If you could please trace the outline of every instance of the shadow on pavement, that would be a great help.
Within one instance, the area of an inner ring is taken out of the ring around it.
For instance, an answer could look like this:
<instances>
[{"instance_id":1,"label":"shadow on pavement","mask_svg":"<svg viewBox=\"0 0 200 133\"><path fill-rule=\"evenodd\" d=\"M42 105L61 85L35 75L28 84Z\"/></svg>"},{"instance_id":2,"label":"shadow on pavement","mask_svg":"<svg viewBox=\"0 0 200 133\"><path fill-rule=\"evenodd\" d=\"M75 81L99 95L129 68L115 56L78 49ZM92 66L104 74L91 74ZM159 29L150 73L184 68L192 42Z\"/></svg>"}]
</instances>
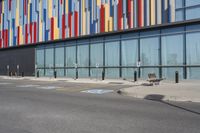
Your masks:
<instances>
[{"instance_id":1,"label":"shadow on pavement","mask_svg":"<svg viewBox=\"0 0 200 133\"><path fill-rule=\"evenodd\" d=\"M162 103L173 107L176 108L189 112L197 115L200 115L200 112L195 111L187 108L176 105L165 101L163 101L164 95L152 94L150 95L148 95L143 99L150 100Z\"/></svg>"}]
</instances>

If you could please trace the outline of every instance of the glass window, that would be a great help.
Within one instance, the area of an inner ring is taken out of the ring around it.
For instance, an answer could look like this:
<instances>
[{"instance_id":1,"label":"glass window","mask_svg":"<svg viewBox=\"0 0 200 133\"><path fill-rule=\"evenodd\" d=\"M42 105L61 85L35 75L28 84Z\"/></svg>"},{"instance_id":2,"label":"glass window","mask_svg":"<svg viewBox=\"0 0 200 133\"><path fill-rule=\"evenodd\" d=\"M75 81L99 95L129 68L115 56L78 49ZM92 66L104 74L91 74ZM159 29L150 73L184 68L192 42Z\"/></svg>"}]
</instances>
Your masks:
<instances>
[{"instance_id":1,"label":"glass window","mask_svg":"<svg viewBox=\"0 0 200 133\"><path fill-rule=\"evenodd\" d=\"M184 10L177 10L176 13L176 21L183 21L184 19Z\"/></svg>"},{"instance_id":2,"label":"glass window","mask_svg":"<svg viewBox=\"0 0 200 133\"><path fill-rule=\"evenodd\" d=\"M184 0L176 0L175 5L176 3L176 10L178 8L182 8L184 5Z\"/></svg>"},{"instance_id":3,"label":"glass window","mask_svg":"<svg viewBox=\"0 0 200 133\"><path fill-rule=\"evenodd\" d=\"M175 28L168 28L161 30L162 34L162 35L167 34L171 34L180 33L184 32L184 27L179 27Z\"/></svg>"},{"instance_id":4,"label":"glass window","mask_svg":"<svg viewBox=\"0 0 200 133\"><path fill-rule=\"evenodd\" d=\"M106 69L105 70L105 77L108 78L114 78L112 79L116 78L119 78L119 68L108 68Z\"/></svg>"},{"instance_id":5,"label":"glass window","mask_svg":"<svg viewBox=\"0 0 200 133\"><path fill-rule=\"evenodd\" d=\"M87 68L79 68L78 71L78 77L81 78L88 78L89 76L89 69Z\"/></svg>"},{"instance_id":6,"label":"glass window","mask_svg":"<svg viewBox=\"0 0 200 133\"><path fill-rule=\"evenodd\" d=\"M140 40L140 47L141 65L146 66L150 66L159 65L159 37L152 37L150 38L144 38Z\"/></svg>"},{"instance_id":7,"label":"glass window","mask_svg":"<svg viewBox=\"0 0 200 133\"><path fill-rule=\"evenodd\" d=\"M88 67L89 65L89 45L79 45L78 48L77 55L78 63L78 67Z\"/></svg>"},{"instance_id":8,"label":"glass window","mask_svg":"<svg viewBox=\"0 0 200 133\"><path fill-rule=\"evenodd\" d=\"M191 6L199 5L200 3L200 1L198 0L186 0L186 7Z\"/></svg>"},{"instance_id":9,"label":"glass window","mask_svg":"<svg viewBox=\"0 0 200 133\"><path fill-rule=\"evenodd\" d=\"M200 79L200 67L191 67L187 69L187 73L188 79Z\"/></svg>"},{"instance_id":10,"label":"glass window","mask_svg":"<svg viewBox=\"0 0 200 133\"><path fill-rule=\"evenodd\" d=\"M45 52L45 67L50 68L54 67L54 49L52 48L50 49L46 49Z\"/></svg>"},{"instance_id":11,"label":"glass window","mask_svg":"<svg viewBox=\"0 0 200 133\"><path fill-rule=\"evenodd\" d=\"M187 64L190 65L200 65L200 32L195 32L197 33L190 33L186 34L186 47L187 53L186 51L187 55Z\"/></svg>"},{"instance_id":12,"label":"glass window","mask_svg":"<svg viewBox=\"0 0 200 133\"><path fill-rule=\"evenodd\" d=\"M66 77L71 78L76 78L76 69L66 69Z\"/></svg>"},{"instance_id":13,"label":"glass window","mask_svg":"<svg viewBox=\"0 0 200 133\"><path fill-rule=\"evenodd\" d=\"M49 77L53 77L54 73L54 70L52 69L45 69L45 76Z\"/></svg>"},{"instance_id":14,"label":"glass window","mask_svg":"<svg viewBox=\"0 0 200 133\"><path fill-rule=\"evenodd\" d=\"M148 78L148 74L153 73L155 73L157 75L155 76L159 78L159 69L157 68L141 68L141 78L143 79L147 79Z\"/></svg>"},{"instance_id":15,"label":"glass window","mask_svg":"<svg viewBox=\"0 0 200 133\"><path fill-rule=\"evenodd\" d=\"M122 66L135 66L137 65L138 57L138 40L136 39L134 40L122 40L122 50L121 48L122 52L122 58L121 56L122 60Z\"/></svg>"},{"instance_id":16,"label":"glass window","mask_svg":"<svg viewBox=\"0 0 200 133\"><path fill-rule=\"evenodd\" d=\"M64 47L58 47L60 48L55 48L55 67L64 67Z\"/></svg>"},{"instance_id":17,"label":"glass window","mask_svg":"<svg viewBox=\"0 0 200 133\"><path fill-rule=\"evenodd\" d=\"M122 78L134 78L134 72L138 70L136 69L138 68L122 68ZM139 72L137 72L137 73L138 73Z\"/></svg>"},{"instance_id":18,"label":"glass window","mask_svg":"<svg viewBox=\"0 0 200 133\"><path fill-rule=\"evenodd\" d=\"M72 47L66 47L66 66L69 67L75 67L76 59L76 47L74 46L70 46Z\"/></svg>"},{"instance_id":19,"label":"glass window","mask_svg":"<svg viewBox=\"0 0 200 133\"><path fill-rule=\"evenodd\" d=\"M119 41L116 41L112 42L106 42L105 45L105 66L119 66Z\"/></svg>"},{"instance_id":20,"label":"glass window","mask_svg":"<svg viewBox=\"0 0 200 133\"><path fill-rule=\"evenodd\" d=\"M44 67L44 49L40 50L36 50L36 64L38 68L43 67Z\"/></svg>"},{"instance_id":21,"label":"glass window","mask_svg":"<svg viewBox=\"0 0 200 133\"><path fill-rule=\"evenodd\" d=\"M90 52L91 54L90 58L91 62L91 66L94 67L96 67L96 65L101 66L103 66L103 43L94 43L92 44L91 45Z\"/></svg>"},{"instance_id":22,"label":"glass window","mask_svg":"<svg viewBox=\"0 0 200 133\"><path fill-rule=\"evenodd\" d=\"M200 12L199 14L200 10L200 6L196 7L186 9L186 20L195 19L200 18ZM200 2L200 1L199 0L199 2Z\"/></svg>"},{"instance_id":23,"label":"glass window","mask_svg":"<svg viewBox=\"0 0 200 133\"><path fill-rule=\"evenodd\" d=\"M102 73L103 69L101 68L91 68L90 70L90 74L92 78L97 78L98 79L102 78Z\"/></svg>"},{"instance_id":24,"label":"glass window","mask_svg":"<svg viewBox=\"0 0 200 133\"><path fill-rule=\"evenodd\" d=\"M39 72L39 76L41 76L39 77L44 76L44 69L37 69L36 71L36 75L38 70Z\"/></svg>"},{"instance_id":25,"label":"glass window","mask_svg":"<svg viewBox=\"0 0 200 133\"><path fill-rule=\"evenodd\" d=\"M55 70L57 73L57 77L64 77L64 69L57 69Z\"/></svg>"},{"instance_id":26,"label":"glass window","mask_svg":"<svg viewBox=\"0 0 200 133\"><path fill-rule=\"evenodd\" d=\"M184 35L180 34L178 35L162 36L162 65L183 65L183 36Z\"/></svg>"},{"instance_id":27,"label":"glass window","mask_svg":"<svg viewBox=\"0 0 200 133\"><path fill-rule=\"evenodd\" d=\"M182 79L183 79L183 68L179 67L173 67L169 68L163 68L162 70L162 74L163 78L166 78L168 80L175 80L175 73L177 70L179 74L179 78Z\"/></svg>"}]
</instances>

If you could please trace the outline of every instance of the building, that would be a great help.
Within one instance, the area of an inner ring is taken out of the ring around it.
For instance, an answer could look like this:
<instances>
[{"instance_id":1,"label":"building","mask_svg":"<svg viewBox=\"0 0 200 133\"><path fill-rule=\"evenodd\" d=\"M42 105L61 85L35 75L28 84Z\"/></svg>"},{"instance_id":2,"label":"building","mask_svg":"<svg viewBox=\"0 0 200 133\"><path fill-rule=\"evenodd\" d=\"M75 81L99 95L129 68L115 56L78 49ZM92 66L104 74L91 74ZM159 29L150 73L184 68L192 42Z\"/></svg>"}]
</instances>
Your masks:
<instances>
[{"instance_id":1,"label":"building","mask_svg":"<svg viewBox=\"0 0 200 133\"><path fill-rule=\"evenodd\" d=\"M176 71L178 71L181 79L200 79L200 0L1 0L0 6L0 74L5 75L11 72L16 72L34 76L38 71L40 76L53 76L55 71L58 77L73 77L86 78L100 76L105 72L105 78L133 78L135 70L137 71L138 77L146 79L148 74L152 72L160 77L164 77L168 79L173 79Z\"/></svg>"}]
</instances>

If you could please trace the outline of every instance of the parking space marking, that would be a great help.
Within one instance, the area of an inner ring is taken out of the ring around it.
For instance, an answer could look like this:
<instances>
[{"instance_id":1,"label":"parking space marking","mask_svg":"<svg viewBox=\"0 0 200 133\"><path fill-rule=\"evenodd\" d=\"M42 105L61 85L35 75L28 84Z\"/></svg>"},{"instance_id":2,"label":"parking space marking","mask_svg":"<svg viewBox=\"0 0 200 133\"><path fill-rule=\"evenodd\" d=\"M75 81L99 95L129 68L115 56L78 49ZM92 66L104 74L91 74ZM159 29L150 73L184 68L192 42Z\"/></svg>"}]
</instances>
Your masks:
<instances>
[{"instance_id":1,"label":"parking space marking","mask_svg":"<svg viewBox=\"0 0 200 133\"><path fill-rule=\"evenodd\" d=\"M39 87L41 85L35 85L29 84L31 85L21 85L16 87L22 88L26 88L35 87Z\"/></svg>"},{"instance_id":2,"label":"parking space marking","mask_svg":"<svg viewBox=\"0 0 200 133\"><path fill-rule=\"evenodd\" d=\"M11 83L0 83L0 85L9 85L13 83Z\"/></svg>"},{"instance_id":3,"label":"parking space marking","mask_svg":"<svg viewBox=\"0 0 200 133\"><path fill-rule=\"evenodd\" d=\"M84 93L99 94L103 94L107 93L114 92L113 90L109 90L99 89L92 89L90 90L80 91Z\"/></svg>"},{"instance_id":4,"label":"parking space marking","mask_svg":"<svg viewBox=\"0 0 200 133\"><path fill-rule=\"evenodd\" d=\"M62 87L54 86L40 86L35 88L39 89L50 90L58 89Z\"/></svg>"}]
</instances>

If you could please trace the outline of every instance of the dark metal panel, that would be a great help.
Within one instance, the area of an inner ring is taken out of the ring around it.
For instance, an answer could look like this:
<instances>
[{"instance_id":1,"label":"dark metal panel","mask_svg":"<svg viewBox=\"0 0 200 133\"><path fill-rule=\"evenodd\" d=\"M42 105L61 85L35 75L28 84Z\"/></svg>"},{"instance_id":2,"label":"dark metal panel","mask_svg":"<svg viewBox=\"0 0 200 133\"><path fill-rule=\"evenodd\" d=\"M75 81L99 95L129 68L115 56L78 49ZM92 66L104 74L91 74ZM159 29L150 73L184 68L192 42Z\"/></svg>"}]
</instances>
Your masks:
<instances>
[{"instance_id":1,"label":"dark metal panel","mask_svg":"<svg viewBox=\"0 0 200 133\"><path fill-rule=\"evenodd\" d=\"M0 52L0 75L7 75L8 73L7 65L8 66L9 64L9 70L14 73L17 72L17 65L19 65L19 74L21 75L22 72L24 72L25 76L32 76L34 75L35 67L35 48L31 47L31 48L26 47L28 48L9 49L1 51Z\"/></svg>"}]
</instances>

